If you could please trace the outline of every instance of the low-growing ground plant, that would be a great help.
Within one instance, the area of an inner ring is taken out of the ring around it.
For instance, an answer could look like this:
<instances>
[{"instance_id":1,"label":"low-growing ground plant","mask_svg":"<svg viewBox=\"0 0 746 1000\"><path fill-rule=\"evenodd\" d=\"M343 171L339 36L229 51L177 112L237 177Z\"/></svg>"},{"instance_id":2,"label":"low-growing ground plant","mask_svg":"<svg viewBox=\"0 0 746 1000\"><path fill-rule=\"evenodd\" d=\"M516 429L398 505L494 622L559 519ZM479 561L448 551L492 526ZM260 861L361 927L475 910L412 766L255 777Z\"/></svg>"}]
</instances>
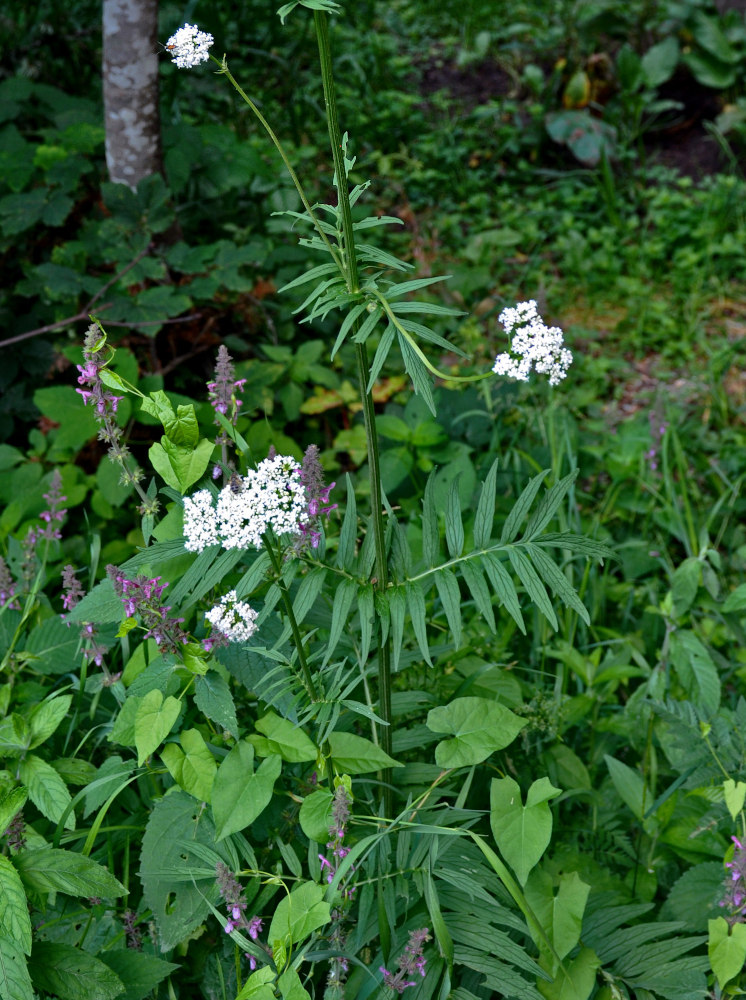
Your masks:
<instances>
[{"instance_id":1,"label":"low-growing ground plant","mask_svg":"<svg viewBox=\"0 0 746 1000\"><path fill-rule=\"evenodd\" d=\"M408 276L412 268L370 237L401 220L365 210L367 183L350 185L354 140L339 128L330 39L331 0L299 0L281 7L280 18L313 17L331 148L330 203L311 197L276 133L223 59L211 57L212 36L187 23L164 46L178 67L196 71L210 59L253 113L297 190L303 211L285 211L310 264L285 285L303 322L333 336L298 359L270 349L267 356L303 384L298 365L316 366L315 384L340 396L358 424L344 430L358 470L328 482L323 441L299 446L278 426L244 436L240 415L260 408L267 382L238 372L224 345L201 400L174 399L138 379L109 345L105 320L94 318L86 335L74 390L117 471L120 493L104 480L97 503L137 508L136 553L102 559L100 538L64 546L69 485L86 494L73 471L28 479L38 493L38 507L23 506L0 568L0 646L6 682L0 694L0 829L5 831L0 867L0 997L214 997L247 1000L390 997L573 1000L737 995L746 953L744 922L746 754L740 660L731 651L742 635L744 586L731 590L741 536L723 561L720 544L736 525L742 475L732 445L715 467L691 468L686 435L663 406L582 440L587 453L581 478L578 427L561 395L572 358L559 329L545 324L533 299L501 310L491 371L473 371L461 348L440 331L459 314L434 296L443 278ZM137 463L125 438L123 420L136 410L158 435ZM383 376L410 388L381 415L374 404ZM613 544L615 521L626 517L643 533ZM294 421L301 412L296 392L283 392L284 413ZM531 400L517 393L530 380L545 382Z\"/></svg>"}]
</instances>

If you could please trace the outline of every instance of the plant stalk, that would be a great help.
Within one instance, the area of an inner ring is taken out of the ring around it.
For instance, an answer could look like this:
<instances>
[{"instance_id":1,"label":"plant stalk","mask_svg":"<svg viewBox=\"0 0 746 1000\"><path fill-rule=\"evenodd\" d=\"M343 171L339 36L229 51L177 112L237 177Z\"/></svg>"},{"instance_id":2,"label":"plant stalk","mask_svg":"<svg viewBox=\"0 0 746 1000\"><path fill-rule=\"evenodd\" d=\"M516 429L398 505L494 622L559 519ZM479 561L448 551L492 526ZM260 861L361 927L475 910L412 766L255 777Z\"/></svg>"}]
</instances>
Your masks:
<instances>
[{"instance_id":1,"label":"plant stalk","mask_svg":"<svg viewBox=\"0 0 746 1000\"><path fill-rule=\"evenodd\" d=\"M338 209L342 225L343 257L344 270L348 291L353 293L359 291L359 283L353 226L337 107L328 28L328 16L322 11L314 11L314 19L319 50L322 79L329 135L335 171L338 197ZM382 507L382 493L378 444L372 393L367 390L370 368L366 345L362 343L355 343L358 380L363 409L371 487L371 503L376 559L376 589L384 592L388 585L388 575ZM379 642L379 713L388 725L381 728L381 746L387 754L392 754L390 645L388 639ZM383 773L385 806L387 814L392 814L391 771L387 768Z\"/></svg>"},{"instance_id":2,"label":"plant stalk","mask_svg":"<svg viewBox=\"0 0 746 1000\"><path fill-rule=\"evenodd\" d=\"M296 647L303 677L303 682L308 694L314 701L319 700L310 669L306 658L302 635L295 617L291 600L285 582L281 579L282 567L277 554L273 546L271 538L265 535L263 539L265 549L268 553L277 577L277 582L293 636L294 643Z\"/></svg>"}]
</instances>

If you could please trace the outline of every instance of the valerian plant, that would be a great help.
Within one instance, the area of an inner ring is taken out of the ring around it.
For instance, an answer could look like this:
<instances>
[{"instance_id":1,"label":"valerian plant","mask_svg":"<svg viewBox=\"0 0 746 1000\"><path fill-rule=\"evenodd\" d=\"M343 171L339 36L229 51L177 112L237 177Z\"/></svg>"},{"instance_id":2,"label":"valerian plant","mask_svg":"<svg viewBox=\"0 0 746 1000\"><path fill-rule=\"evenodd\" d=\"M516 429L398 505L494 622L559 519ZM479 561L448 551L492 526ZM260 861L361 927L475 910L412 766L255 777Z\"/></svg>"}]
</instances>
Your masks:
<instances>
[{"instance_id":1,"label":"valerian plant","mask_svg":"<svg viewBox=\"0 0 746 1000\"><path fill-rule=\"evenodd\" d=\"M59 673L66 683L33 708L24 690L4 693L0 738L5 761L0 812L8 853L0 858L2 995L32 999L33 992L76 997L193 995L197 966L203 996L293 1000L406 996L466 1000L491 996L586 1000L602 986L612 998L631 987L681 999L644 945L665 925L646 925L628 949L639 963L625 966L612 934L632 915L621 899L590 909L585 870L547 862L556 801L583 766L570 749L549 779L546 757L532 755L530 779L521 788L511 756L541 709L504 670L492 690L469 681L446 688L446 664L465 649L528 631L526 608L557 629L557 602L587 625L591 619L575 585L576 559L584 568L614 554L604 543L566 528L577 471L549 480L550 469L536 473L508 507L498 489L499 458L492 462L475 494L463 500L457 480L440 492L435 470L425 484L416 516L405 518L383 491L373 389L385 367L403 370L430 411L437 412L432 378L448 378L430 358L434 351L464 354L423 320L456 315L438 302L413 298L441 278L401 278L411 266L366 241L371 231L400 221L375 214L352 221L369 185L349 186L354 162L337 117L328 18L339 6L329 0L303 0L283 6L281 17L313 11L337 196L332 205L310 199L278 137L221 59L215 64L258 118L295 183L304 212L285 213L308 229L300 244L321 258L284 288L311 287L299 310L309 322L336 317L330 360L351 344L367 449L367 482L328 483L316 444L293 454L253 454L238 428L243 396L250 390L222 346L206 391L219 433L204 437L193 404L174 405L163 391L145 395L110 368L113 353L98 319L88 328L77 382L125 483L138 491L142 544L134 556L100 576L93 549L85 589L83 567L65 565L59 615L43 615L38 595L62 514L59 483L15 575L0 563L0 598L8 624L4 665L11 673L37 656L42 677ZM559 328L546 326L531 300L506 309L499 318L510 341L489 372L460 376L455 381L543 376L556 388L572 362ZM713 966L721 986L730 982L741 947L744 865L737 839L724 913L712 931ZM164 432L148 449L152 478L136 467L115 417L123 396L133 397ZM179 68L194 69L211 59L212 35L186 24L164 46ZM648 834L647 780L607 754L610 779ZM682 936L669 963L688 988L703 966L675 960L694 945ZM724 795L735 820L746 788L728 774ZM99 766L74 765L81 725ZM106 904L128 893L125 910ZM57 893L88 902L60 903ZM39 920L34 934L26 900ZM187 950L191 967L177 968Z\"/></svg>"}]
</instances>

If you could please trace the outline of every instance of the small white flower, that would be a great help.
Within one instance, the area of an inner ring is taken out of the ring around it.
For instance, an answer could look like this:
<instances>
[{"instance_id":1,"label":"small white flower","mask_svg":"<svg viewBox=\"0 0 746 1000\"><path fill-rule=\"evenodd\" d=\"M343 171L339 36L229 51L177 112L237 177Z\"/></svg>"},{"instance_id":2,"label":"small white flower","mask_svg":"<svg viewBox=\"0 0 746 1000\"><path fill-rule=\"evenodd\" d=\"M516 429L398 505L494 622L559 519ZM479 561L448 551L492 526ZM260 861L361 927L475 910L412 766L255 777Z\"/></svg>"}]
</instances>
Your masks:
<instances>
[{"instance_id":1,"label":"small white flower","mask_svg":"<svg viewBox=\"0 0 746 1000\"><path fill-rule=\"evenodd\" d=\"M516 304L516 308L505 308L498 318L509 338L513 334L509 352L503 352L496 357L493 372L527 382L532 366L537 373L549 375L549 386L556 386L567 374L567 370L573 359L570 351L563 346L564 340L562 331L557 327L547 327L539 314L534 299Z\"/></svg>"},{"instance_id":2,"label":"small white flower","mask_svg":"<svg viewBox=\"0 0 746 1000\"><path fill-rule=\"evenodd\" d=\"M174 33L168 40L165 46L177 67L182 68L190 68L209 59L209 49L214 41L212 34L201 31L194 25L185 24Z\"/></svg>"},{"instance_id":3,"label":"small white flower","mask_svg":"<svg viewBox=\"0 0 746 1000\"><path fill-rule=\"evenodd\" d=\"M220 543L217 517L213 502L213 496L209 490L204 489L197 492L190 497L184 497L183 527L186 551L201 552L208 546Z\"/></svg>"},{"instance_id":4,"label":"small white flower","mask_svg":"<svg viewBox=\"0 0 746 1000\"><path fill-rule=\"evenodd\" d=\"M247 642L256 630L256 619L258 614L248 603L238 600L236 591L232 590L221 599L220 603L207 612L205 616L215 629L223 634L232 642Z\"/></svg>"}]
</instances>

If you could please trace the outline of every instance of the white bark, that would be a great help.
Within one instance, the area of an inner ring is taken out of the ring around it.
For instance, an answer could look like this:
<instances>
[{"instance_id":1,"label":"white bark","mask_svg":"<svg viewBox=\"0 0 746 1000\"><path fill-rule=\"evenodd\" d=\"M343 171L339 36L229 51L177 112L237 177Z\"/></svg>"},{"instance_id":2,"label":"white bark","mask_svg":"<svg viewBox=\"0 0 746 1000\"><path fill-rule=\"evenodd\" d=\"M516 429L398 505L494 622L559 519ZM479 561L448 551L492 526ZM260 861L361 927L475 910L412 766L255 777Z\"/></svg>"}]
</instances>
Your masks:
<instances>
[{"instance_id":1,"label":"white bark","mask_svg":"<svg viewBox=\"0 0 746 1000\"><path fill-rule=\"evenodd\" d=\"M103 0L103 64L102 69L106 140L106 159L111 181L125 184L134 189L142 178L162 171L158 91L157 0Z\"/></svg>"}]
</instances>

